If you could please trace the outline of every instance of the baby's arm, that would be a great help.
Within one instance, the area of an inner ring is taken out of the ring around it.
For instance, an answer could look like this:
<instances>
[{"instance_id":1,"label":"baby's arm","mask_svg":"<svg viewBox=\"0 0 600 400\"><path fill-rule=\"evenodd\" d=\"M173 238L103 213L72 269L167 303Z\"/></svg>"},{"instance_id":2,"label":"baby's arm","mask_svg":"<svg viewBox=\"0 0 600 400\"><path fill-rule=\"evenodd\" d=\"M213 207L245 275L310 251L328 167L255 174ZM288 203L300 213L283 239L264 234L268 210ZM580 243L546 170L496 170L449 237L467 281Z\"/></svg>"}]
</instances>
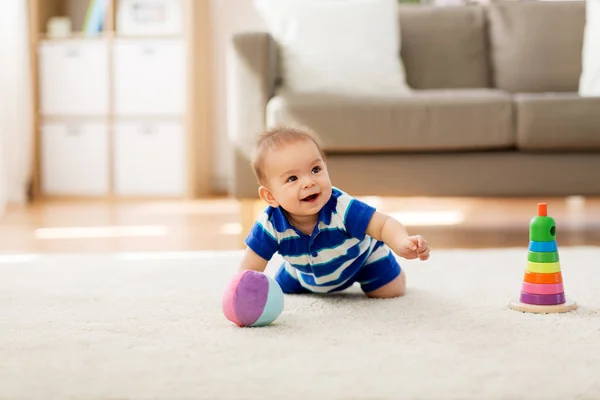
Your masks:
<instances>
[{"instance_id":1,"label":"baby's arm","mask_svg":"<svg viewBox=\"0 0 600 400\"><path fill-rule=\"evenodd\" d=\"M264 272L268 262L278 250L278 243L276 239L277 233L268 215L265 211L254 224L247 236L245 242L247 246L239 267L239 271L246 270L251 270L259 272Z\"/></svg>"},{"instance_id":2,"label":"baby's arm","mask_svg":"<svg viewBox=\"0 0 600 400\"><path fill-rule=\"evenodd\" d=\"M248 246L246 249L239 267L239 270L251 270L260 272L264 272L266 268L268 261L263 258L257 254L251 249Z\"/></svg>"},{"instance_id":3,"label":"baby's arm","mask_svg":"<svg viewBox=\"0 0 600 400\"><path fill-rule=\"evenodd\" d=\"M426 241L420 235L410 236L403 224L388 215L376 211L373 215L367 227L366 233L375 239L382 241L398 255L407 259L413 259L418 257L422 260L428 259L430 251Z\"/></svg>"}]
</instances>

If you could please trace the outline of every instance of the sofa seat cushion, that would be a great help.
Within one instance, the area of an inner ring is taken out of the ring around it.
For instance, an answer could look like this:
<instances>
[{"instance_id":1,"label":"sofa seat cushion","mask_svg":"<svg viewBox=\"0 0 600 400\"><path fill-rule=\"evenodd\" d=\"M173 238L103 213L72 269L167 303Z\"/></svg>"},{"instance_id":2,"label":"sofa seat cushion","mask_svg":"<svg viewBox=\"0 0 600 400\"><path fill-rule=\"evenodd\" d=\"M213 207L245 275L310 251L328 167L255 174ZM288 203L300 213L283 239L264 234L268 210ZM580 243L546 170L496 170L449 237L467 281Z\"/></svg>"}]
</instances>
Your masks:
<instances>
[{"instance_id":1,"label":"sofa seat cushion","mask_svg":"<svg viewBox=\"0 0 600 400\"><path fill-rule=\"evenodd\" d=\"M318 132L323 141L325 151L332 152L407 151L448 151L493 149L514 147L515 139L512 127L512 101L509 94L493 89L431 90L416 91L409 95L378 97L282 94L271 99L267 105L267 126L291 124L308 126Z\"/></svg>"},{"instance_id":2,"label":"sofa seat cushion","mask_svg":"<svg viewBox=\"0 0 600 400\"><path fill-rule=\"evenodd\" d=\"M517 126L517 147L524 150L600 150L600 97L581 97L576 93L541 93L539 94L515 94L515 107Z\"/></svg>"}]
</instances>

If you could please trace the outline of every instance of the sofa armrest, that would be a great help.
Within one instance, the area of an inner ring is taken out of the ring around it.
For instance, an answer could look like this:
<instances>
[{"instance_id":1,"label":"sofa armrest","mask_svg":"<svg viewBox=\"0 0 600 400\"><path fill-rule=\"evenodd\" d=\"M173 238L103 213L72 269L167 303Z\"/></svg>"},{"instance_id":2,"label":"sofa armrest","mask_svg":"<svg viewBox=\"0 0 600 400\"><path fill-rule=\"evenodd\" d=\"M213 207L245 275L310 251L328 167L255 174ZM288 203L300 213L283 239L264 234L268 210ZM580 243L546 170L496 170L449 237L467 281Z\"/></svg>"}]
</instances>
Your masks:
<instances>
[{"instance_id":1,"label":"sofa armrest","mask_svg":"<svg viewBox=\"0 0 600 400\"><path fill-rule=\"evenodd\" d=\"M277 79L276 66L276 48L270 35L265 32L247 32L233 35L230 43L227 76L227 90L228 136L233 146L249 158L255 140L259 133L265 129L266 105L273 95Z\"/></svg>"}]
</instances>

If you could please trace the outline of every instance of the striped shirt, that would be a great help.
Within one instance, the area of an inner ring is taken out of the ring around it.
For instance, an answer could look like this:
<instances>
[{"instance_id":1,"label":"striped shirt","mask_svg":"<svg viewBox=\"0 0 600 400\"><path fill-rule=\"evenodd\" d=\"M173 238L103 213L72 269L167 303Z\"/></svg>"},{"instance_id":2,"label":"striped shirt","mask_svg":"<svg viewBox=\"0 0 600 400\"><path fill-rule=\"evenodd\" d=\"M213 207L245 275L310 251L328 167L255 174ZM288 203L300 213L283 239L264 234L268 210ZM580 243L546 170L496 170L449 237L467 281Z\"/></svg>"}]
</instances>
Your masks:
<instances>
[{"instance_id":1,"label":"striped shirt","mask_svg":"<svg viewBox=\"0 0 600 400\"><path fill-rule=\"evenodd\" d=\"M254 225L245 241L248 247L264 259L270 260L276 252L285 260L284 267L302 286L313 292L327 293L341 286L354 276L361 268L377 246L378 241L366 235L366 229L375 210L372 206L356 199L334 187L330 199L319 212L317 225L311 235L304 234L291 225L281 208L267 207Z\"/></svg>"}]
</instances>

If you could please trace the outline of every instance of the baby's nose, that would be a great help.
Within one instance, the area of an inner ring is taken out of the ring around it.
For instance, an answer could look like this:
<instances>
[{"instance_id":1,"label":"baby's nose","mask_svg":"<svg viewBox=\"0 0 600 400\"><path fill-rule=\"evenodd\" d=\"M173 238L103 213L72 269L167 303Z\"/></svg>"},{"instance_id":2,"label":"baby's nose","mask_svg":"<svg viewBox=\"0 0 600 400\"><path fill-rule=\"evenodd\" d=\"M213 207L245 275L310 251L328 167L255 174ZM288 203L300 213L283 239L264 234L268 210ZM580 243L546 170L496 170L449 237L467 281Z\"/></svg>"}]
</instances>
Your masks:
<instances>
[{"instance_id":1,"label":"baby's nose","mask_svg":"<svg viewBox=\"0 0 600 400\"><path fill-rule=\"evenodd\" d=\"M314 179L310 178L307 178L304 183L304 187L307 188L311 187L315 185L315 183Z\"/></svg>"}]
</instances>

